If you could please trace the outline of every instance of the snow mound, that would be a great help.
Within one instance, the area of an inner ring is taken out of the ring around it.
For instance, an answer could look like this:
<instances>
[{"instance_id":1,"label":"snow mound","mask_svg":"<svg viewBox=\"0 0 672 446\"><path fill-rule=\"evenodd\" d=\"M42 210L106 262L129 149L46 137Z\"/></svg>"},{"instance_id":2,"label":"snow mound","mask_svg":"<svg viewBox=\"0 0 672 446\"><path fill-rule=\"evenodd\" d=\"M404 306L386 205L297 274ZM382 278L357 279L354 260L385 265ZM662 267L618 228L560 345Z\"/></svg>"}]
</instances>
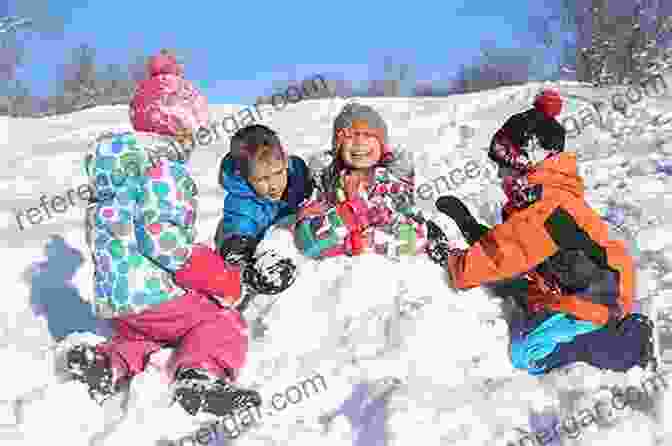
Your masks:
<instances>
[{"instance_id":1,"label":"snow mound","mask_svg":"<svg viewBox=\"0 0 672 446\"><path fill-rule=\"evenodd\" d=\"M239 445L286 444L370 445L451 444L470 446L515 443L522 433L538 431L602 399L600 388L637 382L637 374L604 374L581 364L538 379L513 369L508 358L508 334L499 301L482 289L453 292L443 271L422 257L398 263L373 255L316 261L299 257L280 229L265 243L298 259L300 275L295 285L280 296L260 296L246 315L253 329L248 363L241 373L241 384L258 388L266 402L258 424L240 430ZM63 347L77 341L100 342L103 338L71 331L92 325L69 299L90 300L92 271L83 239L81 210L74 208L42 225L16 231L13 215L7 215L3 243L9 256L7 288L0 325L5 340L0 349L0 376L0 401L10 402L20 424L0 429L1 444L24 446L46 443L105 446L133 444L165 446L196 444L194 433L205 425L211 446L230 445L222 426L215 428L207 417L192 419L170 403L170 385L164 367L173 352L167 348L151 356L147 370L133 380L128 392L98 408L89 398L83 384L64 381L59 371ZM543 84L531 84L447 98L361 99L379 109L388 122L393 145L410 150L415 158L418 178L433 189L419 206L456 240L461 238L455 225L432 208L437 196L451 194L464 198L479 219L490 225L497 223L502 194L484 151L494 130L512 113L523 109ZM587 200L606 216L619 214L613 231L639 249L638 267L645 279L639 299L660 309L661 350L672 341L672 313L662 310L672 288L669 213L663 204L670 201L670 180L651 166L670 155L666 126L652 128L646 115L626 122L632 133L624 140L617 115L607 127L592 127L569 141L568 148L580 154L582 172L586 177ZM13 163L0 176L4 190L27 193L35 204L42 190L58 187L54 178L79 179L81 165L73 161L73 151L85 150L84 139L99 131L126 124L126 107L102 107L59 117L3 120L20 139L12 142ZM297 103L268 117L292 153L308 157L330 145L332 120L347 98ZM624 440L643 445L672 440L669 430L670 398L666 392L653 413L628 409L618 413L618 422L588 426L572 444L611 444ZM222 193L217 185L212 156L222 156L215 144L194 152L193 170L203 196L198 230L202 240L210 239L221 212ZM69 276L66 259L49 258L40 277L21 278L27 262L42 260L36 250L53 231L62 231L67 245L87 260ZM464 184L433 182L471 160L483 171ZM560 85L569 93L602 100L604 94L578 83ZM54 343L56 323L70 320L70 334L61 345ZM296 403L277 410L268 405L275 395ZM237 111L239 106L213 106L219 118ZM639 105L664 111L668 105L650 100ZM13 196L7 200L16 210L26 206Z\"/></svg>"}]
</instances>

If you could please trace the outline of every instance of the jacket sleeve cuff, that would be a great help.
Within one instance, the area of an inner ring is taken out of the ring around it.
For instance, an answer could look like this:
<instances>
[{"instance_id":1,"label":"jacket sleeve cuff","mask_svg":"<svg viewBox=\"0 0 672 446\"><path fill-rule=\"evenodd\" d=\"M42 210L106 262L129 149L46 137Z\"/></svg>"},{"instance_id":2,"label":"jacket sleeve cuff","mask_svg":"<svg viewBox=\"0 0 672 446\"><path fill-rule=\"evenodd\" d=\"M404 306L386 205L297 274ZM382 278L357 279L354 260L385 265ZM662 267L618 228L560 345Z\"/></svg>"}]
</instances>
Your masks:
<instances>
[{"instance_id":1,"label":"jacket sleeve cuff","mask_svg":"<svg viewBox=\"0 0 672 446\"><path fill-rule=\"evenodd\" d=\"M462 278L464 267L465 256L466 252L461 251L447 257L446 262L444 266L449 275L452 286L456 289L463 289L467 288Z\"/></svg>"}]
</instances>

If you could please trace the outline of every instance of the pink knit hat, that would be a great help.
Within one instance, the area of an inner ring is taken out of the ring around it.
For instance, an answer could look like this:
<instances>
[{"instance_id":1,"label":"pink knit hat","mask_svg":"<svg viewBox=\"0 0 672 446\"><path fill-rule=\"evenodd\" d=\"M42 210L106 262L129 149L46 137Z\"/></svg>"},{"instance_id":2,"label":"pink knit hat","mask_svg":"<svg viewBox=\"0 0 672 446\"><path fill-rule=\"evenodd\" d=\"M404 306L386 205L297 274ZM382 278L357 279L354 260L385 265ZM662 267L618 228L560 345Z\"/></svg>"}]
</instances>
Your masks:
<instances>
[{"instance_id":1,"label":"pink knit hat","mask_svg":"<svg viewBox=\"0 0 672 446\"><path fill-rule=\"evenodd\" d=\"M147 68L149 78L139 82L135 93L130 105L130 119L134 129L138 131L174 136L182 129L195 130L208 125L209 117L207 99L194 87L192 83L184 79L182 69L173 56L164 53L150 58Z\"/></svg>"},{"instance_id":2,"label":"pink knit hat","mask_svg":"<svg viewBox=\"0 0 672 446\"><path fill-rule=\"evenodd\" d=\"M178 76L183 76L183 72L182 68L174 56L166 52L163 52L158 55L151 57L148 62L147 69L149 77L155 76L161 74L172 74Z\"/></svg>"}]
</instances>

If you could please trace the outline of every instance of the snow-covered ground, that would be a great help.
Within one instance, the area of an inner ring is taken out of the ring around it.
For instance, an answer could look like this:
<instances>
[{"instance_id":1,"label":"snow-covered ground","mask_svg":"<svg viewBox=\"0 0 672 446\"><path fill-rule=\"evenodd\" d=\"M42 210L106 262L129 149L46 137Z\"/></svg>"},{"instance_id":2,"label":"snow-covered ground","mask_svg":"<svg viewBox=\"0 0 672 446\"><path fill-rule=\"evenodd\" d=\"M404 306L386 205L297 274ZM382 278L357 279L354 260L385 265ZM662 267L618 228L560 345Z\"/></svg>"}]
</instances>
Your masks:
<instances>
[{"instance_id":1,"label":"snow-covered ground","mask_svg":"<svg viewBox=\"0 0 672 446\"><path fill-rule=\"evenodd\" d=\"M308 378L321 375L326 388L302 394L302 400L282 410L263 411L262 423L234 442L241 445L407 445L417 441L427 445L502 446L528 432L541 431L554 421L576 413L606 396L597 392L601 385L637 383L636 371L627 375L601 373L582 365L538 379L512 369L508 359L508 334L498 301L481 289L451 292L440 269L422 258L398 265L373 255L354 259L304 260L295 286L281 296L266 314L267 332L251 342L250 360L241 377L243 384L258 386L267 400L277 391L286 396ZM50 444L112 446L130 444L144 446L199 443L185 438L200 427L177 407L166 407L170 391L159 369L152 366L133 381L128 402L112 401L100 410L78 383L60 383L54 369L53 340L79 331L110 335L106 325L93 319L85 302L92 294L92 267L83 240L83 201L72 192L74 206L33 226L23 217L24 230L20 230L15 213L40 206L40 196L66 195L86 182L80 165L88 137L108 128L129 128L125 107L102 107L69 115L36 120L0 118L0 143L6 162L0 172L4 222L2 226L4 294L0 319L0 403L0 444L9 446ZM656 171L661 162L672 159L672 124L652 126L648 115L672 111L669 97L645 99L633 107L646 111L629 118L611 116L614 132L594 126L567 142L569 150L579 152L590 204L614 222L614 235L628 241L638 260L640 310L650 312L657 306L661 350L672 365L672 329L672 254L672 175ZM392 144L415 152L418 183L432 186L433 195L419 204L431 215L435 198L449 192L465 198L484 221L494 225L502 195L484 149L494 131L509 115L527 108L538 83L446 98L394 98L361 100L374 106L387 118ZM273 114L264 113L266 123L277 129L289 152L307 157L328 147L334 117L346 100L337 99L303 102ZM592 423L577 440L565 439L563 444L672 444L670 397L666 394L654 411L645 415L626 407L612 424ZM211 238L219 218L223 194L217 184L215 167L227 149L226 139L195 151L192 162L201 195L199 230L201 240ZM470 161L480 166L480 173L450 192L444 182L433 180ZM564 93L606 99L610 93L569 83L560 85ZM233 111L233 106L213 106L219 119ZM443 217L435 216L453 236L457 229ZM210 445L227 445L222 433ZM619 136L622 126L634 129L629 136ZM168 350L152 359L160 365Z\"/></svg>"}]
</instances>

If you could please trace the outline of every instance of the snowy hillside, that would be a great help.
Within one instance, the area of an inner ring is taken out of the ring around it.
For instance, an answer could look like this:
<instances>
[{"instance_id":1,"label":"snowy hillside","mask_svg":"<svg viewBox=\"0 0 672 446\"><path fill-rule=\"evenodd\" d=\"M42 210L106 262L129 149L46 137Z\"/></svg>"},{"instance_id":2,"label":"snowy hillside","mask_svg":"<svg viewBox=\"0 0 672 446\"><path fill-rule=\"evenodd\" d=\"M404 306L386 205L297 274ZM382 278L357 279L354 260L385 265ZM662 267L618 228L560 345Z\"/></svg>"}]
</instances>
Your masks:
<instances>
[{"instance_id":1,"label":"snowy hillside","mask_svg":"<svg viewBox=\"0 0 672 446\"><path fill-rule=\"evenodd\" d=\"M397 265L375 255L358 258L303 262L298 282L269 307L264 336L251 342L250 360L240 380L247 385L257 385L267 399L320 374L326 386L264 419L234 443L242 445L442 445L489 446L513 444L522 433L538 431L605 398L600 385L638 385L637 371L627 375L601 373L581 365L538 379L512 369L508 357L508 335L499 302L480 289L456 293L450 290L440 269L423 258ZM71 446L170 446L200 427L177 407L166 408L168 389L165 379L153 366L133 381L128 403L113 401L100 410L89 400L84 387L74 383L58 384L50 351L55 339L83 330L109 336L107 326L91 318L86 302L92 294L92 267L83 237L83 203L75 191L85 180L80 163L89 137L109 128L130 128L125 107L102 107L69 115L42 119L11 119L0 122L0 144L6 161L0 171L4 288L0 327L0 403L0 444L10 446L61 444ZM658 307L661 347L672 352L672 166L672 123L651 125L652 118L672 109L671 97L642 99L629 119L615 114L605 121L612 130L592 125L566 145L579 154L588 189L588 201L614 223L614 235L627 240L638 258L640 311L649 312ZM527 108L537 84L446 98L393 98L361 100L376 107L387 120L393 144L415 152L417 183L430 185L432 196L418 199L430 216L437 196L450 193L466 198L483 221L494 225L502 197L494 171L484 151L494 131L511 114ZM276 129L289 152L307 157L328 147L334 118L345 99L302 102L279 112L264 112L264 122ZM563 439L565 445L672 444L672 408L668 394L648 415L627 408L617 413L614 423L585 427L580 439ZM226 139L196 150L191 165L200 190L199 239L211 238L221 211L223 193L218 186L216 165L227 149ZM47 215L39 225L17 219L17 213L39 207L42 193L50 200L57 194L74 203L64 213ZM480 167L480 173L449 192L447 183L434 180L471 161ZM559 85L563 93L609 101L609 93L570 83ZM238 107L214 105L213 112L220 119ZM449 233L456 236L458 229L436 215ZM159 365L170 352L166 350L152 359ZM220 435L210 445L227 445Z\"/></svg>"}]
</instances>

